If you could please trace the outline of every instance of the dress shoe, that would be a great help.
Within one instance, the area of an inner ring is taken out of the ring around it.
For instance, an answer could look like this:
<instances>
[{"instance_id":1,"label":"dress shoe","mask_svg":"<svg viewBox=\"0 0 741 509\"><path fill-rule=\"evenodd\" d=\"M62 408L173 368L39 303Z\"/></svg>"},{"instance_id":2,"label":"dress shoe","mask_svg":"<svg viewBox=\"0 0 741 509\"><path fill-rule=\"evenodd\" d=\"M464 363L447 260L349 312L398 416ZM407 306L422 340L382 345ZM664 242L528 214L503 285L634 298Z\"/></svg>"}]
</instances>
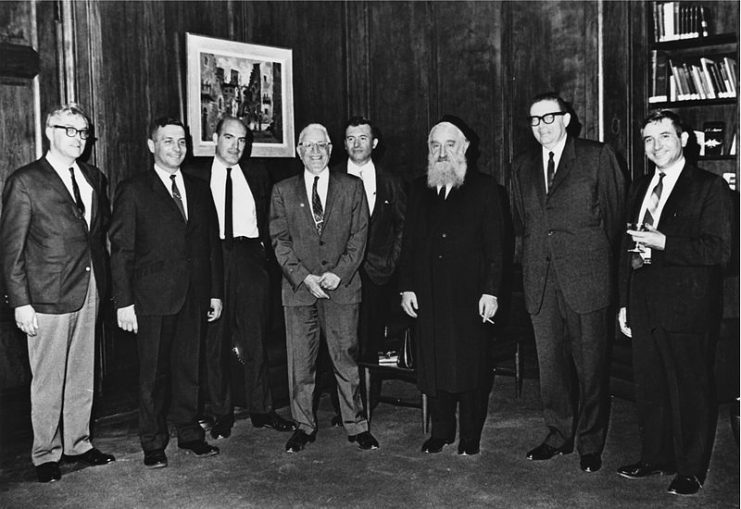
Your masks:
<instances>
[{"instance_id":1,"label":"dress shoe","mask_svg":"<svg viewBox=\"0 0 741 509\"><path fill-rule=\"evenodd\" d=\"M580 461L580 468L585 472L591 473L596 472L602 467L601 455L597 453L591 454L585 454L581 456Z\"/></svg>"},{"instance_id":2,"label":"dress shoe","mask_svg":"<svg viewBox=\"0 0 741 509\"><path fill-rule=\"evenodd\" d=\"M343 423L341 415L334 415L331 419L329 424L333 427L343 427Z\"/></svg>"},{"instance_id":3,"label":"dress shoe","mask_svg":"<svg viewBox=\"0 0 741 509\"><path fill-rule=\"evenodd\" d=\"M219 439L228 438L231 434L231 430L232 424L226 421L217 419L211 428L210 432L212 439Z\"/></svg>"},{"instance_id":4,"label":"dress shoe","mask_svg":"<svg viewBox=\"0 0 741 509\"><path fill-rule=\"evenodd\" d=\"M160 449L149 451L145 451L144 456L144 464L147 468L152 469L162 468L167 467L167 458L165 454L164 450Z\"/></svg>"},{"instance_id":5,"label":"dress shoe","mask_svg":"<svg viewBox=\"0 0 741 509\"><path fill-rule=\"evenodd\" d=\"M560 455L572 453L573 447L569 446L565 446L560 448L555 448L545 443L531 450L525 455L528 460L538 461L547 460Z\"/></svg>"},{"instance_id":6,"label":"dress shoe","mask_svg":"<svg viewBox=\"0 0 741 509\"><path fill-rule=\"evenodd\" d=\"M56 481L61 479L61 473L57 462L46 462L35 467L36 472L37 476L39 482L43 483L47 483Z\"/></svg>"},{"instance_id":7,"label":"dress shoe","mask_svg":"<svg viewBox=\"0 0 741 509\"><path fill-rule=\"evenodd\" d=\"M196 441L181 443L178 444L178 448L183 450L189 454L192 454L198 457L206 457L215 455L219 454L219 448L211 445L202 440L200 441Z\"/></svg>"},{"instance_id":8,"label":"dress shoe","mask_svg":"<svg viewBox=\"0 0 741 509\"><path fill-rule=\"evenodd\" d=\"M266 414L251 414L251 420L254 427L259 428L265 427L274 429L283 432L291 431L295 428L295 424L291 421L287 420L283 418L275 412L273 411Z\"/></svg>"},{"instance_id":9,"label":"dress shoe","mask_svg":"<svg viewBox=\"0 0 741 509\"><path fill-rule=\"evenodd\" d=\"M372 435L369 431L365 431L355 435L348 436L348 441L352 443L357 442L360 449L365 450L371 450L379 448L379 443Z\"/></svg>"},{"instance_id":10,"label":"dress shoe","mask_svg":"<svg viewBox=\"0 0 741 509\"><path fill-rule=\"evenodd\" d=\"M442 451L444 445L449 444L453 442L453 440L449 440L437 438L432 437L425 441L422 446L422 452L429 454L438 453Z\"/></svg>"},{"instance_id":11,"label":"dress shoe","mask_svg":"<svg viewBox=\"0 0 741 509\"><path fill-rule=\"evenodd\" d=\"M458 454L466 456L479 454L480 450L480 446L479 441L475 440L470 440L460 439L458 446Z\"/></svg>"},{"instance_id":12,"label":"dress shoe","mask_svg":"<svg viewBox=\"0 0 741 509\"><path fill-rule=\"evenodd\" d=\"M665 466L648 464L646 463L639 462L634 464L619 467L617 471L618 475L630 479L637 479L653 475L669 475L675 472L673 468Z\"/></svg>"},{"instance_id":13,"label":"dress shoe","mask_svg":"<svg viewBox=\"0 0 741 509\"><path fill-rule=\"evenodd\" d=\"M698 479L694 476L690 476L676 475L668 488L668 493L678 495L693 495L697 493L702 486Z\"/></svg>"},{"instance_id":14,"label":"dress shoe","mask_svg":"<svg viewBox=\"0 0 741 509\"><path fill-rule=\"evenodd\" d=\"M313 432L310 434L305 433L304 431L299 429L294 432L287 442L285 448L286 452L291 453L295 453L301 451L305 446L308 443L314 442L316 437L316 432Z\"/></svg>"},{"instance_id":15,"label":"dress shoe","mask_svg":"<svg viewBox=\"0 0 741 509\"><path fill-rule=\"evenodd\" d=\"M93 448L80 455L66 456L65 460L85 463L91 466L95 466L104 465L115 461L115 456L103 453L95 448Z\"/></svg>"}]
</instances>

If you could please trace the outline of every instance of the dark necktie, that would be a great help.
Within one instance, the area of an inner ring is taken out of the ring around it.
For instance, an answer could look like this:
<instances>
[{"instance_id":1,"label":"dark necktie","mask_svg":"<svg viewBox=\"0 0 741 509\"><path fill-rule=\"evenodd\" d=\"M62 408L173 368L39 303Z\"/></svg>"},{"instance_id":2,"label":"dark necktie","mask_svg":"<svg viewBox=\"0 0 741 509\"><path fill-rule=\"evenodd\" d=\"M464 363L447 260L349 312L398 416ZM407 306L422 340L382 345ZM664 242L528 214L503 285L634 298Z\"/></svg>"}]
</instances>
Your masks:
<instances>
[{"instance_id":1,"label":"dark necktie","mask_svg":"<svg viewBox=\"0 0 741 509\"><path fill-rule=\"evenodd\" d=\"M172 183L171 189L173 198L184 219L187 221L187 216L186 216L184 207L181 195L176 183L176 176L171 174L170 178Z\"/></svg>"},{"instance_id":2,"label":"dark necktie","mask_svg":"<svg viewBox=\"0 0 741 509\"><path fill-rule=\"evenodd\" d=\"M233 202L232 183L231 172L232 168L226 168L225 200L224 221L224 239L228 241L233 239Z\"/></svg>"},{"instance_id":3,"label":"dark necktie","mask_svg":"<svg viewBox=\"0 0 741 509\"><path fill-rule=\"evenodd\" d=\"M313 184L312 193L312 207L314 219L316 224L317 232L321 235L323 224L323 209L321 201L318 192L318 185L319 177L315 176Z\"/></svg>"},{"instance_id":4,"label":"dark necktie","mask_svg":"<svg viewBox=\"0 0 741 509\"><path fill-rule=\"evenodd\" d=\"M80 191L76 180L74 172L74 168L69 168L71 179L74 197L76 205L80 213L84 216L85 212L85 207L81 197Z\"/></svg>"},{"instance_id":5,"label":"dark necktie","mask_svg":"<svg viewBox=\"0 0 741 509\"><path fill-rule=\"evenodd\" d=\"M665 177L665 173L659 171L659 180L652 191L643 221L643 225L654 225L658 213L658 209L663 189L663 178Z\"/></svg>"},{"instance_id":6,"label":"dark necktie","mask_svg":"<svg viewBox=\"0 0 741 509\"><path fill-rule=\"evenodd\" d=\"M547 184L546 193L549 193L552 187L555 172L554 153L549 151L549 159L547 165Z\"/></svg>"}]
</instances>

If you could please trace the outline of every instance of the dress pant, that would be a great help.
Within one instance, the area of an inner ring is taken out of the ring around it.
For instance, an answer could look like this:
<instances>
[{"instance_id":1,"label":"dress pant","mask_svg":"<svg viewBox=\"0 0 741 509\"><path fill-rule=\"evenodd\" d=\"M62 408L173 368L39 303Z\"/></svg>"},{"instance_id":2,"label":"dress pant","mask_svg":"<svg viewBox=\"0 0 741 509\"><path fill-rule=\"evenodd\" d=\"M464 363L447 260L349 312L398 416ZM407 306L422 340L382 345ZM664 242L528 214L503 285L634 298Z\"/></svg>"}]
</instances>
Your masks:
<instances>
[{"instance_id":1,"label":"dress pant","mask_svg":"<svg viewBox=\"0 0 741 509\"><path fill-rule=\"evenodd\" d=\"M651 315L652 304L647 301L641 287L646 283L637 272L632 280L632 288L629 306L632 337L633 372L641 438L641 461L652 464L675 466L678 474L703 479L712 448L713 414L710 371L711 347L710 334L669 331L658 325Z\"/></svg>"},{"instance_id":2,"label":"dress pant","mask_svg":"<svg viewBox=\"0 0 741 509\"><path fill-rule=\"evenodd\" d=\"M448 442L453 442L456 435L456 407L458 407L458 421L460 425L460 440L465 441L479 443L488 408L487 404L488 394L483 384L475 390L458 393L450 393L446 391L438 390L435 397L427 396L431 419L431 437L444 440Z\"/></svg>"},{"instance_id":3,"label":"dress pant","mask_svg":"<svg viewBox=\"0 0 741 509\"><path fill-rule=\"evenodd\" d=\"M360 307L360 312L358 334L360 353L359 361L378 364L378 352L384 350L385 346L384 328L389 324L390 305L398 295L395 296L389 284L379 285L373 282L361 267L360 273L362 284L362 301Z\"/></svg>"},{"instance_id":4,"label":"dress pant","mask_svg":"<svg viewBox=\"0 0 741 509\"><path fill-rule=\"evenodd\" d=\"M168 419L175 425L179 443L204 440L204 432L197 420L199 385L199 353L202 333L206 323L208 309L198 302L190 285L184 304L175 315L137 315L139 329L138 333L139 375L139 430L141 445L145 452L166 448L169 438L167 423Z\"/></svg>"},{"instance_id":5,"label":"dress pant","mask_svg":"<svg viewBox=\"0 0 741 509\"><path fill-rule=\"evenodd\" d=\"M344 428L348 435L354 435L368 430L368 423L364 416L359 391L359 372L356 360L358 346L357 338L358 304L338 304L329 299L319 299L311 306L284 306L286 330L289 393L292 417L297 423L299 429L307 433L313 433L317 428L313 399L316 381L316 371L320 340L320 332L324 334L336 381L342 419Z\"/></svg>"},{"instance_id":6,"label":"dress pant","mask_svg":"<svg viewBox=\"0 0 741 509\"><path fill-rule=\"evenodd\" d=\"M580 454L600 454L604 445L606 426L607 401L605 391L607 376L606 354L608 343L608 307L587 313L578 313L569 307L560 289L556 275L551 266L547 273L542 306L539 312L531 315L535 338L540 375L540 387L545 423L550 431L544 442L554 448L570 447L577 438L577 449ZM574 385L574 369L578 383Z\"/></svg>"},{"instance_id":7,"label":"dress pant","mask_svg":"<svg viewBox=\"0 0 741 509\"><path fill-rule=\"evenodd\" d=\"M244 362L241 368L243 372L244 405L251 414L265 414L273 410L266 342L268 334L270 306L269 299L269 277L265 268L265 251L258 238L239 237L230 242L221 241L224 266L224 310L221 318L208 324L205 347L205 392L210 403L211 412L217 420L228 425L233 423L234 394L231 379L231 367L236 362L233 347L238 345Z\"/></svg>"},{"instance_id":8,"label":"dress pant","mask_svg":"<svg viewBox=\"0 0 741 509\"><path fill-rule=\"evenodd\" d=\"M63 454L72 455L83 454L92 448L90 441L89 428L94 389L95 329L99 300L94 275L91 269L86 297L81 308L76 312L61 314L49 314L37 313L38 331L36 336L27 338L29 361L32 378L30 394L31 404L31 421L34 435L31 458L35 466L48 462L58 462Z\"/></svg>"}]
</instances>

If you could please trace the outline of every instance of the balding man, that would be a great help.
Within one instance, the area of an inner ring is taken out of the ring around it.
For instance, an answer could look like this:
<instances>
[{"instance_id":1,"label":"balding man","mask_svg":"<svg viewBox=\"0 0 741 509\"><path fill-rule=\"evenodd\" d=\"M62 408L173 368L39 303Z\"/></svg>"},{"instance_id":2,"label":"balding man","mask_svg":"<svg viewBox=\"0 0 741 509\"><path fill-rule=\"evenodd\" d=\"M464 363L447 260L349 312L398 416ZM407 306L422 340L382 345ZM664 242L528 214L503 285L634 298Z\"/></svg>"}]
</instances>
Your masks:
<instances>
[{"instance_id":1,"label":"balding man","mask_svg":"<svg viewBox=\"0 0 741 509\"><path fill-rule=\"evenodd\" d=\"M414 182L410 192L400 266L401 305L407 314L416 319L417 370L419 389L428 396L432 420L431 437L421 446L424 453L439 453L445 444L454 442L456 435L456 406L459 406L459 454L470 455L479 453L480 437L486 415L487 330L498 307L497 297L502 276L502 221L495 181L490 177L468 169L466 153L470 143L465 133L470 131L457 117L445 116L428 134L428 176Z\"/></svg>"},{"instance_id":2,"label":"balding man","mask_svg":"<svg viewBox=\"0 0 741 509\"><path fill-rule=\"evenodd\" d=\"M304 165L304 171L275 185L272 193L269 228L276 259L283 272L282 297L286 326L290 403L292 415L299 427L286 444L286 451L293 454L315 439L317 426L313 408L313 396L315 384L315 369L321 330L325 335L337 382L342 420L350 442L357 442L361 449L377 449L378 443L368 430L368 423L364 416L359 393L359 374L357 365L359 304L361 300L361 280L358 270L362 262L366 243L369 216L362 180L349 175L329 172L328 165L332 147L326 128L320 124L309 124L300 134L297 152Z\"/></svg>"}]
</instances>

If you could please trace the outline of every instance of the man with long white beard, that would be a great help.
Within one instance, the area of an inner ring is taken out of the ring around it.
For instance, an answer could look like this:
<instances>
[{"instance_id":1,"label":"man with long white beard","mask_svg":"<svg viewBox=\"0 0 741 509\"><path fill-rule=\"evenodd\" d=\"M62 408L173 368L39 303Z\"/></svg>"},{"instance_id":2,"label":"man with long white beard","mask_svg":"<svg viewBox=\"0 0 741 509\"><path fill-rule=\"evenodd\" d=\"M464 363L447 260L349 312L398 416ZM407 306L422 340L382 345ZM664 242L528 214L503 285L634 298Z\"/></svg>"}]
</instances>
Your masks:
<instances>
[{"instance_id":1,"label":"man with long white beard","mask_svg":"<svg viewBox=\"0 0 741 509\"><path fill-rule=\"evenodd\" d=\"M487 331L498 308L497 297L502 277L502 220L495 180L475 171L467 172L466 152L471 142L464 132L471 132L459 118L446 115L430 132L428 139L428 170L426 179L422 178L413 183L409 200L400 264L401 305L404 311L416 320L415 330L418 384L421 391L428 396L432 424L430 438L423 443L422 452L439 453L445 444L454 443L456 435L456 407L459 406L459 454L470 455L479 453L481 432L486 417Z\"/></svg>"}]
</instances>

